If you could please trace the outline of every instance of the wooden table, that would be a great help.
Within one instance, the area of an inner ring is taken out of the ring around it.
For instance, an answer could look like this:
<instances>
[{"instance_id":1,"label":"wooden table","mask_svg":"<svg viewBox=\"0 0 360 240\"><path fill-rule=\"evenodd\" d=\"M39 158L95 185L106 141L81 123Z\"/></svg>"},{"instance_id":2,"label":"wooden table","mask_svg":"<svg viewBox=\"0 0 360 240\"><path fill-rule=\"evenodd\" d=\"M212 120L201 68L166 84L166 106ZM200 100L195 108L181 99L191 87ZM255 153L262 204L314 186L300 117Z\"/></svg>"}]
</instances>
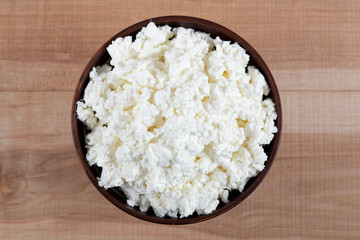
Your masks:
<instances>
[{"instance_id":1,"label":"wooden table","mask_svg":"<svg viewBox=\"0 0 360 240\"><path fill-rule=\"evenodd\" d=\"M360 239L360 23L360 1L190 1L109 1L57 0L53 1L1 0L0 5L0 189L0 239L241 239ZM277 159L265 180L251 196L231 211L207 222L185 226L164 226L145 222L134 218L119 210L100 195L90 183L80 165L73 146L70 125L70 109L75 86L83 69L94 52L110 37L126 27L144 19L166 15L190 15L214 21L228 27L243 37L261 54L271 70L278 85L282 99L284 124L282 141Z\"/></svg>"}]
</instances>

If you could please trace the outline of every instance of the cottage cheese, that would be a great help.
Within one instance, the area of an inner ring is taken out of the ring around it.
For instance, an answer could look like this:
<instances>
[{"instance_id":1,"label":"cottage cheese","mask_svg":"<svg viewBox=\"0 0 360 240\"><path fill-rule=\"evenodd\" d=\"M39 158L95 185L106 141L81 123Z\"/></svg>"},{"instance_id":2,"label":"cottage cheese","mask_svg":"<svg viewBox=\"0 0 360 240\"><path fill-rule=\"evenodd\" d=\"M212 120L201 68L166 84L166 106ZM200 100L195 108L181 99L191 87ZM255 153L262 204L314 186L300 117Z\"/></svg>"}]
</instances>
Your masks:
<instances>
[{"instance_id":1,"label":"cottage cheese","mask_svg":"<svg viewBox=\"0 0 360 240\"><path fill-rule=\"evenodd\" d=\"M277 128L273 125L276 118L275 106L271 99L262 100L269 92L269 88L262 74L254 67L248 66L249 56L237 43L232 44L219 38L213 39L207 34L184 28L157 27L154 23L150 23L137 34L134 42L130 36L116 39L107 49L111 57L110 63L93 69L82 100L77 103L77 117L92 131L86 136L87 158L89 165L95 164L103 168L98 184L104 188L119 187L126 193L128 206L139 206L141 211L147 211L151 206L157 216L184 217L191 215L195 211L199 214L208 214L215 210L220 200L227 203L229 192L234 189L242 191L247 181L262 171L267 157L262 146L270 143Z\"/></svg>"}]
</instances>

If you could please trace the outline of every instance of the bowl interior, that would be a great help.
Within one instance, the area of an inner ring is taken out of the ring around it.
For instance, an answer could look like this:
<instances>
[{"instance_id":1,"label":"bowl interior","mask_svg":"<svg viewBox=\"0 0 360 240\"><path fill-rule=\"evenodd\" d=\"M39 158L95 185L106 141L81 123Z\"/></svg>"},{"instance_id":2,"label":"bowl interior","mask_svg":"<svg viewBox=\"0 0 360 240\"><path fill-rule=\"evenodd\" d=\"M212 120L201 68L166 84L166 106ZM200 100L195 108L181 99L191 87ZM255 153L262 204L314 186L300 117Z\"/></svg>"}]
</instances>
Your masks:
<instances>
[{"instance_id":1,"label":"bowl interior","mask_svg":"<svg viewBox=\"0 0 360 240\"><path fill-rule=\"evenodd\" d=\"M269 170L274 160L280 141L282 126L282 117L280 97L275 83L270 71L258 53L244 40L236 34L228 29L215 23L205 20L191 17L177 16L169 16L150 19L138 23L129 27L117 34L106 42L94 55L84 70L76 88L72 106L72 130L74 143L82 166L90 180L98 190L112 203L124 211L138 218L148 221L165 224L185 224L194 223L210 219L227 211L245 199L261 182ZM145 213L141 212L138 207L131 207L126 204L126 198L120 188L113 188L106 190L98 185L97 179L101 174L101 168L96 166L89 167L86 158L85 137L87 130L84 124L77 119L76 114L76 102L82 98L84 90L89 80L89 74L93 67L106 63L111 58L105 49L112 41L119 37L131 36L135 37L142 27L146 26L151 20L157 25L168 25L174 28L179 27L191 28L197 31L208 33L214 38L218 36L223 40L227 40L233 42L238 42L247 52L250 56L250 60L249 64L257 67L264 76L271 90L269 96L275 102L276 110L278 116L275 124L279 130L270 144L265 146L264 149L268 157L264 170L248 181L244 189L241 193L236 190L231 191L229 195L230 202L226 204L221 202L215 211L210 214L204 215L194 214L188 217L184 218L173 219L168 217L163 218L157 217L151 209Z\"/></svg>"}]
</instances>

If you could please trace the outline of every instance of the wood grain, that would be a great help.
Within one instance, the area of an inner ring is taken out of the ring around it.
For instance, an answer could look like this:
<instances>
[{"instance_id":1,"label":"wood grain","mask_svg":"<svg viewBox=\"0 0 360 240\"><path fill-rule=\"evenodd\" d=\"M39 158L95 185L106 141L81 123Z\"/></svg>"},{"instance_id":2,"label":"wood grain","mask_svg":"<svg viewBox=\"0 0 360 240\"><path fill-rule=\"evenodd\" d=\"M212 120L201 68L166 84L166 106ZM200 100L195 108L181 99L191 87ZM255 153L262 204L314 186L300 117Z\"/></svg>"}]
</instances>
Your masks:
<instances>
[{"instance_id":1,"label":"wood grain","mask_svg":"<svg viewBox=\"0 0 360 240\"><path fill-rule=\"evenodd\" d=\"M19 239L33 237L67 239L72 236L84 236L88 239L117 238L119 234L126 239L131 239L135 232L140 239L191 239L194 235L201 239L234 239L240 236L252 239L261 239L266 237L288 239L292 237L345 239L359 236L359 216L355 209L359 209L359 192L360 175L358 175L360 150L358 144L360 113L356 100L360 98L360 92L329 92L283 92L284 132L282 143L277 160L266 179L248 199L233 210L211 221L191 226L174 227L155 225L138 220L118 210L104 199L89 182L82 170L74 152L71 140L71 133L68 126L72 92L4 92L0 98L2 103L0 120L10 127L1 132L0 141L1 176L0 187L1 191L0 204L0 237L7 240L9 236ZM341 121L333 121L341 118L345 113L349 116ZM328 107L328 111L317 111L324 107ZM52 122L56 126L43 127ZM310 113L305 117L299 113ZM17 117L20 111L24 117ZM265 230L258 233L257 229Z\"/></svg>"},{"instance_id":2,"label":"wood grain","mask_svg":"<svg viewBox=\"0 0 360 240\"><path fill-rule=\"evenodd\" d=\"M75 83L89 59L104 42L124 28L147 18L166 15L190 15L212 20L230 28L244 38L257 49L272 70L280 90L360 90L360 81L357 81L360 71L360 40L360 27L360 3L356 1L289 1L266 1L258 0L249 2L241 1L199 1L185 0L178 3L171 1L105 1L62 1L58 0L50 1L3 0L0 4L1 37L0 42L0 68L5 80L0 82L0 90L74 90Z\"/></svg>"},{"instance_id":3,"label":"wood grain","mask_svg":"<svg viewBox=\"0 0 360 240\"><path fill-rule=\"evenodd\" d=\"M356 1L216 1L110 1L48 1L2 0L0 4L0 105L0 211L0 239L242 239L360 239L360 109L358 105L360 97L360 2ZM219 23L231 29L247 40L263 57L272 71L279 88L283 106L284 127L282 141L277 159L265 180L248 199L229 212L207 222L186 226L163 226L140 221L120 211L100 195L90 183L80 166L73 147L70 126L70 111L73 91L84 66L100 45L113 35L129 25L150 17L175 14L202 17Z\"/></svg>"}]
</instances>

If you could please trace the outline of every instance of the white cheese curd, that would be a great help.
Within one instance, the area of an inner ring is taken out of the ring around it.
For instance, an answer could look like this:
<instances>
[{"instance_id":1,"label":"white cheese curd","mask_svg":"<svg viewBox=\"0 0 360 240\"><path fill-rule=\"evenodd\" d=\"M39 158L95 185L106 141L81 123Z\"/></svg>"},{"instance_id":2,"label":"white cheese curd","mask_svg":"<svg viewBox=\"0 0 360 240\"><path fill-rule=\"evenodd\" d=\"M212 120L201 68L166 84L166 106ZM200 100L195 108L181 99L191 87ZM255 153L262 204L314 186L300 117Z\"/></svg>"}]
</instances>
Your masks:
<instances>
[{"instance_id":1,"label":"white cheese curd","mask_svg":"<svg viewBox=\"0 0 360 240\"><path fill-rule=\"evenodd\" d=\"M111 57L110 63L94 68L90 74L90 80L85 90L83 100L77 103L77 115L90 131L86 136L87 158L89 165L95 164L103 168L98 184L104 188L119 187L126 193L128 206L139 206L141 211L147 211L151 207L157 216L186 217L196 212L200 214L208 214L215 210L220 200L227 203L229 192L234 189L242 191L248 180L263 170L267 157L263 148L263 144L269 144L277 130L274 124L276 117L275 106L272 100L264 97L268 95L270 90L262 74L254 66L248 66L249 57L244 49L237 44L223 41L219 38L213 39L207 34L184 28L158 27L151 22L137 34L134 42L131 36L116 39L107 49Z\"/></svg>"}]
</instances>

